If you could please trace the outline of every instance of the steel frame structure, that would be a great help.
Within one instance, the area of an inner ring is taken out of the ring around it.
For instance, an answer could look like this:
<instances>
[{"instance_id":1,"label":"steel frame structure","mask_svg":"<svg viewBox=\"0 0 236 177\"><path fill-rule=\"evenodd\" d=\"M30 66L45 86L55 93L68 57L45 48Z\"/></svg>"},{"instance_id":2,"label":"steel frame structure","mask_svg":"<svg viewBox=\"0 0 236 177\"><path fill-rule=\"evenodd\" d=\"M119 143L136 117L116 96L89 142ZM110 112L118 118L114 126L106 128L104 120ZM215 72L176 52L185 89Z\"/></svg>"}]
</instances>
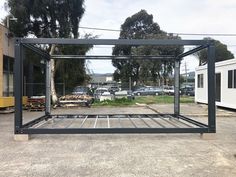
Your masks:
<instances>
[{"instance_id":1,"label":"steel frame structure","mask_svg":"<svg viewBox=\"0 0 236 177\"><path fill-rule=\"evenodd\" d=\"M130 40L126 39L69 39L47 38L16 38L15 41L14 90L15 96L15 117L14 126L15 134L68 134L117 133L216 133L215 108L215 47L212 40L179 40L159 39L161 40L134 39ZM100 59L104 60L111 59L117 59L121 60L134 59L170 60L174 62L174 76L175 80L174 89L174 113L172 114L118 114L96 114L92 115L76 114L65 114L55 115L51 114L50 76L51 75L50 64L50 58L57 59L65 59L69 58L78 59ZM180 115L180 97L179 93L180 63L182 58L201 50L203 49L208 49L208 116L208 124L204 124L190 118ZM141 45L166 46L171 46L176 45L178 46L193 45L198 47L176 56L98 56L64 55L53 55L51 56L46 52L35 46L37 44L75 45L122 45L137 46ZM35 119L27 123L23 124L22 106L23 86L23 63L25 55L24 51L25 47L33 51L45 59L46 63L46 96L45 94L46 106L45 115ZM56 126L50 128L42 126L53 120L57 120L57 122L64 120L72 122L61 128ZM79 127L71 128L71 123L78 120L81 121ZM94 127L88 127L85 126L85 121L94 121ZM128 121L132 127L122 126L122 121ZM97 122L100 121L105 122L106 126L97 127ZM111 122L115 121L118 121L118 126L111 126ZM136 121L141 121L142 125L139 123ZM164 125L161 121L165 121Z\"/></svg>"}]
</instances>

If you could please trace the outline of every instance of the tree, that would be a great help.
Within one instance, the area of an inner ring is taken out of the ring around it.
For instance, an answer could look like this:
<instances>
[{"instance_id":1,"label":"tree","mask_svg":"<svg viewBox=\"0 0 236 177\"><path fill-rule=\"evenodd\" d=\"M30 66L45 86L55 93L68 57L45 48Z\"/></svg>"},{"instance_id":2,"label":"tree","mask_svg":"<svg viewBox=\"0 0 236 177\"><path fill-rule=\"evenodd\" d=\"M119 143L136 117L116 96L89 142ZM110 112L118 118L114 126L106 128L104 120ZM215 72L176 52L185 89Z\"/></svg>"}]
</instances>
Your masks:
<instances>
[{"instance_id":1,"label":"tree","mask_svg":"<svg viewBox=\"0 0 236 177\"><path fill-rule=\"evenodd\" d=\"M8 0L8 4L10 8L10 13L19 20L11 24L10 29L17 37L24 37L30 35L34 35L35 37L56 38L78 38L79 36L78 29L80 21L85 11L84 6L84 0L36 0L20 0L22 1L14 0ZM66 47L61 47L54 45L44 46L50 54L54 54L56 49L62 53L66 53L66 51L77 51L73 54L84 54L93 46L77 47L68 46ZM64 62L51 60L51 69L52 73L51 82L51 91L52 99L53 103L57 102L57 97L54 80L56 75L56 71L62 63L67 64ZM69 64L71 70L69 71L74 71L79 68L81 72L78 74L83 74L75 81L83 82L86 77L85 66L84 60L79 62L75 61ZM74 76L78 76L75 71ZM75 78L79 77L72 77Z\"/></svg>"},{"instance_id":2,"label":"tree","mask_svg":"<svg viewBox=\"0 0 236 177\"><path fill-rule=\"evenodd\" d=\"M155 83L157 82L157 78L161 79L162 77L166 85L166 79L169 73L171 73L173 69L173 63L168 61L164 62L164 64L160 61L152 60L146 61L148 60L113 60L112 63L116 69L114 73L114 79L119 80L123 82L128 82L130 76L132 78L133 84L144 84L149 78ZM179 39L179 37L168 34L160 29L159 25L153 21L153 16L148 14L145 10L141 10L141 11L126 19L124 23L121 26L120 39ZM113 55L166 55L177 55L183 52L183 47L175 46L166 46L162 47L152 46L141 46L137 47L125 46L116 45L113 49Z\"/></svg>"},{"instance_id":3,"label":"tree","mask_svg":"<svg viewBox=\"0 0 236 177\"><path fill-rule=\"evenodd\" d=\"M145 60L140 60L136 61L139 62L140 66L139 78L143 85L147 81L151 80L154 84L157 84L158 79L159 80L166 85L167 83L167 79L172 72L173 71L174 63L173 61L163 60L147 60L143 59ZM136 48L133 50L135 55L152 55L161 56L166 55L177 56L183 52L183 46L141 46ZM176 36L171 35L173 34L168 34L162 31L162 33L157 35L153 34L147 35L146 39L180 39L180 37Z\"/></svg>"},{"instance_id":4,"label":"tree","mask_svg":"<svg viewBox=\"0 0 236 177\"><path fill-rule=\"evenodd\" d=\"M120 39L142 39L146 37L146 34L152 34L150 33L156 34L160 33L160 29L158 25L158 24L153 22L153 16L148 14L145 10L141 10L141 11L126 19L124 23L124 24L121 25ZM130 77L133 82L138 82L138 77L140 68L140 64L135 60L112 60L112 62L113 66L117 68L114 74L114 78L122 81L122 83L128 82ZM113 49L113 55L131 55L132 48L134 48L135 47L127 46L115 46Z\"/></svg>"},{"instance_id":5,"label":"tree","mask_svg":"<svg viewBox=\"0 0 236 177\"><path fill-rule=\"evenodd\" d=\"M227 45L224 44L217 40L215 40L211 38L204 38L204 40L214 40L215 48L215 61L217 62L226 60L234 58L234 55L227 49ZM199 60L199 66L201 65L205 65L207 62L207 49L203 49L205 50L202 50L196 53L195 55Z\"/></svg>"}]
</instances>

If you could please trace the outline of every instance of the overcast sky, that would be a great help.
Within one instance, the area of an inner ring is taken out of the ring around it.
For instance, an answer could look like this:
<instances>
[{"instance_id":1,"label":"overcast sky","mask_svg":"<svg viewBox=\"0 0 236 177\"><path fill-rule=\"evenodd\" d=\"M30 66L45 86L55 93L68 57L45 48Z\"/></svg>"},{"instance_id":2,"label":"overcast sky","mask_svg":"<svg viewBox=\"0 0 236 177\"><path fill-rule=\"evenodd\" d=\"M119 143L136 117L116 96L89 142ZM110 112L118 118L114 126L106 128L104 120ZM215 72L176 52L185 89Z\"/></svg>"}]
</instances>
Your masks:
<instances>
[{"instance_id":1,"label":"overcast sky","mask_svg":"<svg viewBox=\"0 0 236 177\"><path fill-rule=\"evenodd\" d=\"M136 13L142 9L145 9L148 13L153 15L155 21L160 25L161 29L167 32L171 33L230 33L228 34L236 33L236 24L235 20L236 16L236 0L181 0L137 0L133 1L127 0L85 0L85 4L86 8L85 13L79 26L115 29L120 29L121 24L125 21L126 18ZM109 61L91 61L89 64L91 70L95 73L113 72L114 69ZM99 38L108 39L117 39L119 36L119 32L115 32L79 29L82 36L85 33L91 33L95 35L99 35ZM212 37L228 45L229 50L233 52L236 57L236 37ZM93 50L88 53L91 55L98 55L102 54L111 55L111 49L106 46L95 46ZM194 57L188 57L183 62L187 62L188 69L191 71L197 66L198 62ZM206 36L180 36L184 39L201 39ZM3 0L0 1L1 9L1 19L5 15L3 5ZM189 48L185 49L189 51Z\"/></svg>"}]
</instances>

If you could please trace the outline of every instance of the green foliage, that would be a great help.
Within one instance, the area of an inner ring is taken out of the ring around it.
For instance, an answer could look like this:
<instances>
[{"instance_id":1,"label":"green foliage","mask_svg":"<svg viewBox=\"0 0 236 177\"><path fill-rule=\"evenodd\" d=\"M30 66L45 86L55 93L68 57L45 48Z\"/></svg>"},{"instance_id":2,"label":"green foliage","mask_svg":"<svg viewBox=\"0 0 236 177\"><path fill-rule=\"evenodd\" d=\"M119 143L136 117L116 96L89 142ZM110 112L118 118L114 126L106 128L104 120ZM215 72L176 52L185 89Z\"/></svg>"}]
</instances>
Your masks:
<instances>
[{"instance_id":1,"label":"green foliage","mask_svg":"<svg viewBox=\"0 0 236 177\"><path fill-rule=\"evenodd\" d=\"M114 79L123 83L128 82L130 76L133 83L138 84L144 84L150 81L157 83L157 80L164 78L165 81L168 75L168 74L172 73L173 67L173 62L163 62L155 60L151 60L147 61L144 56L144 60L112 60L112 64L116 69L114 73ZM173 36L168 34L160 29L159 25L153 21L153 16L148 14L145 10L141 10L141 11L126 19L124 23L121 26L120 39L179 39L179 37ZM154 55L158 56L163 55L177 55L183 52L183 47L175 46L164 46L160 47L154 46L141 46L137 47L125 46L118 45L113 48L113 55Z\"/></svg>"},{"instance_id":2,"label":"green foliage","mask_svg":"<svg viewBox=\"0 0 236 177\"><path fill-rule=\"evenodd\" d=\"M11 21L10 30L18 37L25 37L31 35L36 37L51 38L79 38L78 27L79 27L79 23L85 11L84 6L84 0L18 0L8 0L8 4L10 8L10 13L19 20L16 22ZM86 73L85 60L56 60L55 65L56 70L55 79L56 82L66 82L66 89L72 90L75 86L84 84L89 80L89 76ZM85 55L88 50L92 48L92 45L86 46L78 46L66 45L64 46L57 46L56 49L55 54L74 54ZM43 49L48 51L50 50L50 46L43 46ZM91 35L87 35L83 38L91 38Z\"/></svg>"},{"instance_id":3,"label":"green foliage","mask_svg":"<svg viewBox=\"0 0 236 177\"><path fill-rule=\"evenodd\" d=\"M8 0L8 4L10 8L10 13L19 20L16 22L12 22L10 30L12 31L19 37L27 36L28 34L32 34L38 37L69 37L78 38L78 26L83 14L85 10L83 4L85 0L24 0Z\"/></svg>"},{"instance_id":4,"label":"green foliage","mask_svg":"<svg viewBox=\"0 0 236 177\"><path fill-rule=\"evenodd\" d=\"M126 106L134 104L133 101L125 98L121 98L121 99L108 100L100 101L95 101L93 104L93 106Z\"/></svg>"},{"instance_id":5,"label":"green foliage","mask_svg":"<svg viewBox=\"0 0 236 177\"><path fill-rule=\"evenodd\" d=\"M234 55L227 49L227 45L224 44L217 40L215 40L211 38L204 38L204 40L214 40L215 48L216 49L215 52L215 58L216 62L222 61L230 59L233 59L234 57ZM196 53L195 55L199 60L199 65L203 65L207 63L207 49L203 49L205 50L202 50Z\"/></svg>"},{"instance_id":6,"label":"green foliage","mask_svg":"<svg viewBox=\"0 0 236 177\"><path fill-rule=\"evenodd\" d=\"M85 60L81 59L77 60L73 59L61 59L56 61L56 82L61 82L65 83L66 87L68 93L72 91L74 87L78 86L79 85L86 85L91 78L90 77L86 72L85 64ZM93 45L85 45L81 46L71 45L63 45L58 47L61 54L68 55L70 54L75 55L85 55L87 51L91 49ZM95 38L91 35L87 35L83 38L89 39L90 38Z\"/></svg>"}]
</instances>

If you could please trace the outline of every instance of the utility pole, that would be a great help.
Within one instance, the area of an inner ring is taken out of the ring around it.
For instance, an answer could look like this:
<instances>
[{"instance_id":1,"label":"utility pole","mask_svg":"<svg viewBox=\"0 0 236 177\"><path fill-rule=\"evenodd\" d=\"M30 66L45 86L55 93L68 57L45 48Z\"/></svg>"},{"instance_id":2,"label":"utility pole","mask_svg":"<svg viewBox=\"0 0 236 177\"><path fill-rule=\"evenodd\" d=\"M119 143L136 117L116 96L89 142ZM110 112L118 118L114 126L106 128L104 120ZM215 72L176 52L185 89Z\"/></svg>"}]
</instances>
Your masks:
<instances>
[{"instance_id":1,"label":"utility pole","mask_svg":"<svg viewBox=\"0 0 236 177\"><path fill-rule=\"evenodd\" d=\"M185 88L187 86L188 82L188 73L187 64L186 60L184 65L185 75Z\"/></svg>"}]
</instances>

